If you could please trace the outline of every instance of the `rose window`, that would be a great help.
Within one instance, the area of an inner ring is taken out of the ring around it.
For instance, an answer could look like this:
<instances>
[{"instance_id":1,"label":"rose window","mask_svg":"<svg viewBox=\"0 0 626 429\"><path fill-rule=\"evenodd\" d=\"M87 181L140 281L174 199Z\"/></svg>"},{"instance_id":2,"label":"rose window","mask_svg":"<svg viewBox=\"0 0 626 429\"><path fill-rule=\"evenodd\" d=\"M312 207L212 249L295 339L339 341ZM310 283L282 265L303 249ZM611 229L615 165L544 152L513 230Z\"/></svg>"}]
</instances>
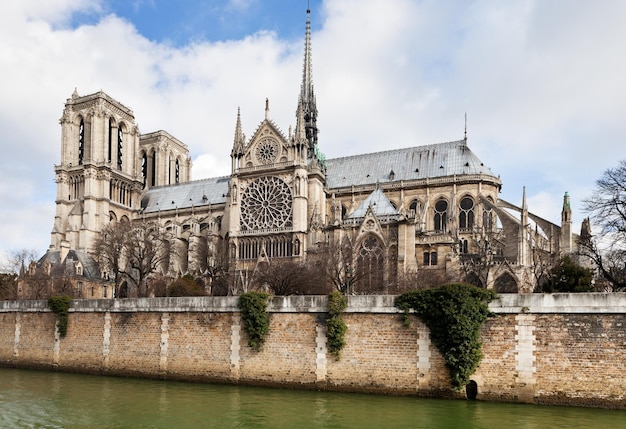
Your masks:
<instances>
[{"instance_id":1,"label":"rose window","mask_svg":"<svg viewBox=\"0 0 626 429\"><path fill-rule=\"evenodd\" d=\"M288 227L292 225L292 195L289 187L282 179L275 177L263 177L255 180L247 187L242 196L241 203L241 226L243 230L253 230Z\"/></svg>"},{"instance_id":2,"label":"rose window","mask_svg":"<svg viewBox=\"0 0 626 429\"><path fill-rule=\"evenodd\" d=\"M279 148L278 144L275 140L267 138L261 141L256 147L256 157L261 163L265 164L269 164L275 161L278 155Z\"/></svg>"}]
</instances>

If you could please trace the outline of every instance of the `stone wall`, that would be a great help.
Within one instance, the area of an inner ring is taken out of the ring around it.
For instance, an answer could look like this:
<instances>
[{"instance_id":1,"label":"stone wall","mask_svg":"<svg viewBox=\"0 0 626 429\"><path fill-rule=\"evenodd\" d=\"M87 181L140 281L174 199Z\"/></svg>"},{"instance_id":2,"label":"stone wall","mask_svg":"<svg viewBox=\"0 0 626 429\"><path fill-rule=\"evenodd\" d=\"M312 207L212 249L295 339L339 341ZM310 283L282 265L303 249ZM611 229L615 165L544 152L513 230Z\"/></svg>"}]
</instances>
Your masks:
<instances>
[{"instance_id":1,"label":"stone wall","mask_svg":"<svg viewBox=\"0 0 626 429\"><path fill-rule=\"evenodd\" d=\"M347 325L346 344L338 361L327 352L325 330L326 296L301 296L297 297L274 297L270 302L270 331L262 350L258 353L249 347L240 320L236 297L208 297L108 300L74 300L70 312L67 336L61 339L55 327L55 317L46 307L45 301L0 301L0 365L143 377L252 384L350 391L454 397L463 397L465 392L454 392L442 357L430 341L428 329L415 317L407 328L393 305L394 296L351 296L344 318ZM484 359L472 378L478 385L478 400L580 405L626 408L626 294L603 294L502 295L489 306L495 314L481 329Z\"/></svg>"}]
</instances>

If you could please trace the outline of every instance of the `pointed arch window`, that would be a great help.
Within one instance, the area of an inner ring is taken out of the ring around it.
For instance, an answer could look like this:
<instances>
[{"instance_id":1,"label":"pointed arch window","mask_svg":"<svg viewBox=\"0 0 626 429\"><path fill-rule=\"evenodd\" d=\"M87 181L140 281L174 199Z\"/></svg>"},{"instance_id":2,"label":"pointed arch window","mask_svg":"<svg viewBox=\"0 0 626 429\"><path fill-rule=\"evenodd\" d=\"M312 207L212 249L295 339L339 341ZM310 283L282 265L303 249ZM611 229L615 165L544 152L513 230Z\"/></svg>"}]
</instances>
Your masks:
<instances>
[{"instance_id":1,"label":"pointed arch window","mask_svg":"<svg viewBox=\"0 0 626 429\"><path fill-rule=\"evenodd\" d=\"M490 206L483 204L483 228L486 232L490 232L494 231L495 227L495 216Z\"/></svg>"},{"instance_id":2,"label":"pointed arch window","mask_svg":"<svg viewBox=\"0 0 626 429\"><path fill-rule=\"evenodd\" d=\"M441 199L435 204L434 213L434 227L435 231L441 232L445 232L447 227L447 215L448 203L445 199Z\"/></svg>"},{"instance_id":3,"label":"pointed arch window","mask_svg":"<svg viewBox=\"0 0 626 429\"><path fill-rule=\"evenodd\" d=\"M175 182L176 184L180 183L180 166L179 161L180 160L176 159L175 166Z\"/></svg>"},{"instance_id":4,"label":"pointed arch window","mask_svg":"<svg viewBox=\"0 0 626 429\"><path fill-rule=\"evenodd\" d=\"M473 228L474 224L474 201L469 197L464 197L461 201L459 209L459 228L463 230L464 229L469 229Z\"/></svg>"},{"instance_id":5,"label":"pointed arch window","mask_svg":"<svg viewBox=\"0 0 626 429\"><path fill-rule=\"evenodd\" d=\"M123 132L121 124L118 129L117 156L117 166L118 170L122 170L123 150Z\"/></svg>"},{"instance_id":6,"label":"pointed arch window","mask_svg":"<svg viewBox=\"0 0 626 429\"><path fill-rule=\"evenodd\" d=\"M112 160L113 137L113 119L109 117L108 134L108 142L107 161L110 163Z\"/></svg>"},{"instance_id":7,"label":"pointed arch window","mask_svg":"<svg viewBox=\"0 0 626 429\"><path fill-rule=\"evenodd\" d=\"M151 176L151 186L155 186L156 184L156 172L157 158L157 154L155 150L152 154Z\"/></svg>"},{"instance_id":8,"label":"pointed arch window","mask_svg":"<svg viewBox=\"0 0 626 429\"><path fill-rule=\"evenodd\" d=\"M82 165L84 160L85 138L85 128L84 119L81 119L79 126L78 151L78 165Z\"/></svg>"},{"instance_id":9,"label":"pointed arch window","mask_svg":"<svg viewBox=\"0 0 626 429\"><path fill-rule=\"evenodd\" d=\"M148 161L147 156L144 152L142 155L141 164L142 184L142 189L145 189L147 183L147 179Z\"/></svg>"},{"instance_id":10,"label":"pointed arch window","mask_svg":"<svg viewBox=\"0 0 626 429\"><path fill-rule=\"evenodd\" d=\"M362 241L357 254L357 265L360 278L360 287L363 292L369 292L380 291L384 286L383 280L384 276L384 253L381 241L375 236L370 234Z\"/></svg>"},{"instance_id":11,"label":"pointed arch window","mask_svg":"<svg viewBox=\"0 0 626 429\"><path fill-rule=\"evenodd\" d=\"M462 239L460 240L459 241L459 252L462 254L467 254L469 249L468 248L468 240L466 239Z\"/></svg>"}]
</instances>

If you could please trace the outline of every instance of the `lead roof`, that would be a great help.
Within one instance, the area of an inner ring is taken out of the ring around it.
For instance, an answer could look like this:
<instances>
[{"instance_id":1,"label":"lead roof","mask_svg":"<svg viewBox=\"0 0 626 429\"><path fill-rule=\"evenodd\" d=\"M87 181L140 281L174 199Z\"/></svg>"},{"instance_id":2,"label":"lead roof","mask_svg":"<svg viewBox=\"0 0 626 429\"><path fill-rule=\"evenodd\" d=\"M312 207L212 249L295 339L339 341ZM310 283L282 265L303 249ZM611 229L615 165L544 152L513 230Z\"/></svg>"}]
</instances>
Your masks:
<instances>
[{"instance_id":1,"label":"lead roof","mask_svg":"<svg viewBox=\"0 0 626 429\"><path fill-rule=\"evenodd\" d=\"M458 175L481 175L495 176L468 147L465 140L391 150L331 159L327 159L326 184L330 190L345 187L424 179ZM143 212L148 213L178 209L198 208L225 203L229 188L229 176L222 176L149 189L144 195L141 205Z\"/></svg>"}]
</instances>

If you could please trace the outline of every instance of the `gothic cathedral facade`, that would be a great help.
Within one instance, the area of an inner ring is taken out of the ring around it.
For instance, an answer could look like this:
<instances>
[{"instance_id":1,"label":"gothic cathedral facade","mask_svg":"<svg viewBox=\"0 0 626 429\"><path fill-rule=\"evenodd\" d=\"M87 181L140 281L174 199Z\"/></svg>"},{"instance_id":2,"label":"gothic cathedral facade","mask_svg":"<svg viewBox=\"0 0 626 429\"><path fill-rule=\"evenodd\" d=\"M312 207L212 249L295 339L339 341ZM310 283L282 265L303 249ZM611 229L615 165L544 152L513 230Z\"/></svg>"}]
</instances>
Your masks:
<instances>
[{"instance_id":1,"label":"gothic cathedral facade","mask_svg":"<svg viewBox=\"0 0 626 429\"><path fill-rule=\"evenodd\" d=\"M477 284L505 292L531 292L538 281L536 270L538 257L552 260L573 251L575 238L572 232L569 196L565 195L561 225L556 225L529 212L524 198L519 206L500 200L501 180L469 149L467 137L454 141L325 160L322 153L323 141L318 142L317 109L312 79L310 14L307 10L303 75L297 102L295 127L286 134L271 120L267 99L265 117L249 139L242 132L241 114L237 112L229 176L190 181L192 165L187 146L165 131L140 134L132 110L102 92L81 96L75 91L67 101L62 116L61 163L55 166L57 188L56 211L50 249L42 260L49 264L70 262L93 280L105 282L110 278L108 268L99 264L94 245L104 227L112 222L150 220L168 233L172 256L158 268L159 275L173 277L185 274L201 275L211 271L217 260L218 247L224 249L233 294L244 289L259 262L278 260L302 262L330 248L346 249L342 276L360 272L359 283L353 288L390 294L401 276L431 269L472 278Z\"/></svg>"}]
</instances>

